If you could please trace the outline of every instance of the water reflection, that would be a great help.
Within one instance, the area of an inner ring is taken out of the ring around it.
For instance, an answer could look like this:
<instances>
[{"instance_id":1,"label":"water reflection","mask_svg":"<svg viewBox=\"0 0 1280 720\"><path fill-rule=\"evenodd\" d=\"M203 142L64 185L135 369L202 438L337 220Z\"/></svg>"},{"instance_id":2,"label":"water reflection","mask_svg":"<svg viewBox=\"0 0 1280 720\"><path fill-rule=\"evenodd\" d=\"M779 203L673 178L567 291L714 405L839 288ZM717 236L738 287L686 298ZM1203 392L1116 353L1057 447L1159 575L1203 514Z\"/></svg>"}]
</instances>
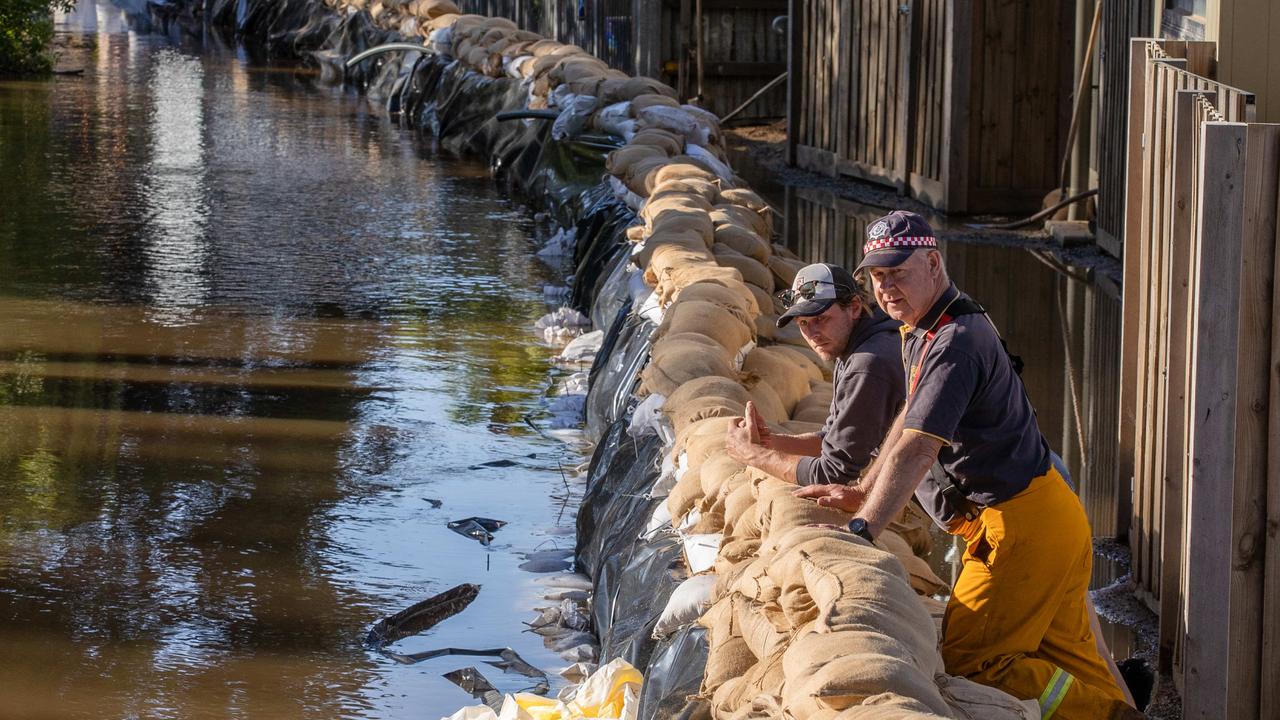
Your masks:
<instances>
[{"instance_id":1,"label":"water reflection","mask_svg":"<svg viewBox=\"0 0 1280 720\"><path fill-rule=\"evenodd\" d=\"M148 94L153 105L150 124L152 156L145 183L151 231L146 243L148 304L155 317L166 323L180 322L205 303L208 291L207 278L203 270L207 254L205 227L209 213L203 180L204 168L203 69L199 59L184 56L173 50L162 50L153 55Z\"/></svg>"},{"instance_id":2,"label":"water reflection","mask_svg":"<svg viewBox=\"0 0 1280 720\"><path fill-rule=\"evenodd\" d=\"M234 55L177 47L127 26L110 4L83 2L63 23L91 31L97 47L74 45L63 62L86 69L84 77L0 84L0 364L0 717L433 716L472 701L440 675L457 667L447 660L407 668L361 650L358 639L374 619L459 582L483 582L485 590L470 610L404 648L511 646L541 668L563 664L520 624L542 593L518 566L523 551L565 543L574 518L556 464L562 449L527 427L540 405L550 351L533 342L528 328L543 311L544 270L531 258L529 219L496 191L483 167L435 158L357 96L313 86L310 76L244 64ZM446 521L473 514L511 521L488 550L447 530ZM529 466L468 471L497 457L524 458Z\"/></svg>"}]
</instances>

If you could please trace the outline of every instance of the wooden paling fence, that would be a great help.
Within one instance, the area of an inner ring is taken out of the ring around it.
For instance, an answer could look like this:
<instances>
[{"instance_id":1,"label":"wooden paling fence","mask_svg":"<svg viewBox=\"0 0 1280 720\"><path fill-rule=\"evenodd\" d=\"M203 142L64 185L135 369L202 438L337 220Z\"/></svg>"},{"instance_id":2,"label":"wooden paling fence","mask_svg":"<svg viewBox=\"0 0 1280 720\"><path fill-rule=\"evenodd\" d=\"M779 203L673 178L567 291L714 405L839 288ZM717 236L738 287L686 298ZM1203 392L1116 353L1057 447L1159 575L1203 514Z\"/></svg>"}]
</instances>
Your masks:
<instances>
[{"instance_id":1,"label":"wooden paling fence","mask_svg":"<svg viewBox=\"0 0 1280 720\"><path fill-rule=\"evenodd\" d=\"M947 212L1019 212L1039 208L1043 196L1058 184L1058 168L1070 119L1070 64L1042 62L1042 58L1069 54L1072 5L1062 0L1021 3L975 0L790 0L788 115L788 162L832 176L844 175L891 185Z\"/></svg>"},{"instance_id":2,"label":"wooden paling fence","mask_svg":"<svg viewBox=\"0 0 1280 720\"><path fill-rule=\"evenodd\" d=\"M1213 44L1133 40L1126 210L1120 442L1122 457L1131 463L1133 578L1139 592L1160 615L1161 662L1181 686L1187 718L1268 718L1280 716L1280 686L1272 680L1280 657L1280 553L1274 531L1280 520L1280 376L1270 368L1280 357L1280 297L1274 291L1280 222L1280 125L1251 124L1251 95L1204 77L1213 67Z\"/></svg>"}]
</instances>

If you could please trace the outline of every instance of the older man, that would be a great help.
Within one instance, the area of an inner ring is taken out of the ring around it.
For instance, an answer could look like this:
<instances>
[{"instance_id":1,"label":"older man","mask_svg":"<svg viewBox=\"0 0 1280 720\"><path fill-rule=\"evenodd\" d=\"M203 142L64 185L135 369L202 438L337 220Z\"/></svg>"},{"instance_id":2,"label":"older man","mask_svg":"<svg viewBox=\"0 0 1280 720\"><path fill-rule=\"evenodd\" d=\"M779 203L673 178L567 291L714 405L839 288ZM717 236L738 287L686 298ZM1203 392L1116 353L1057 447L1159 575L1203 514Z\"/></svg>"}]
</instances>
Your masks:
<instances>
[{"instance_id":1,"label":"older man","mask_svg":"<svg viewBox=\"0 0 1280 720\"><path fill-rule=\"evenodd\" d=\"M800 435L773 433L750 402L746 417L729 431L726 449L732 458L798 485L845 484L856 481L887 432L903 401L903 372L900 360L898 323L876 308L850 273L840 266L819 263L804 267L797 273L791 289L782 295L788 307L777 323L780 328L795 320L808 345L824 359L834 364L832 404L822 431Z\"/></svg>"},{"instance_id":2,"label":"older man","mask_svg":"<svg viewBox=\"0 0 1280 720\"><path fill-rule=\"evenodd\" d=\"M869 541L883 531L914 494L939 524L966 539L963 567L946 610L942 650L947 671L1002 689L1020 698L1038 700L1043 718L1094 719L1137 717L1101 656L1091 628L1087 593L1092 561L1091 531L1082 505L1054 464L1030 403L997 332L981 307L951 284L931 228L920 216L898 210L870 225L860 270L869 272L877 300L890 316L902 322L902 358L906 375L907 403L888 434L879 457L857 485L806 488L797 493L857 513L849 528Z\"/></svg>"}]
</instances>

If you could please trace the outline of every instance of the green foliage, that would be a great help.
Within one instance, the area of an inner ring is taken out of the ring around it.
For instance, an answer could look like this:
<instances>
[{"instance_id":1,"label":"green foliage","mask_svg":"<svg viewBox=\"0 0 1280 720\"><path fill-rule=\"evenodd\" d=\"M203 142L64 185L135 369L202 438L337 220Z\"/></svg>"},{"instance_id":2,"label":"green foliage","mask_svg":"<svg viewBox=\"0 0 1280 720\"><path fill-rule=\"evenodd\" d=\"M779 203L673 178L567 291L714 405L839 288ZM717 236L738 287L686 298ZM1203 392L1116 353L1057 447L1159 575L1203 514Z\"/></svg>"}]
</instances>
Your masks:
<instances>
[{"instance_id":1,"label":"green foliage","mask_svg":"<svg viewBox=\"0 0 1280 720\"><path fill-rule=\"evenodd\" d=\"M70 10L75 6L75 0L0 0L0 75L48 72L52 67L53 59L47 49L53 35L52 13L56 10Z\"/></svg>"}]
</instances>

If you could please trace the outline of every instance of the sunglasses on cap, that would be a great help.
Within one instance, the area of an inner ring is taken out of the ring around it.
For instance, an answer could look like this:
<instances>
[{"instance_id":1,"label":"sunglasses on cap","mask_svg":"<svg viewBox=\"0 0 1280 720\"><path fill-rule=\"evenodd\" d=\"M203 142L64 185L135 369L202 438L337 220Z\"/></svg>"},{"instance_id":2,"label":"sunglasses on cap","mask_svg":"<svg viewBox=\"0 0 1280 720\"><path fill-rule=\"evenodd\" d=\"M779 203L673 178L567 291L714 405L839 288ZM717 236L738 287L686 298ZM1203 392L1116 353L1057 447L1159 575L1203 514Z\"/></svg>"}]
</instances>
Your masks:
<instances>
[{"instance_id":1,"label":"sunglasses on cap","mask_svg":"<svg viewBox=\"0 0 1280 720\"><path fill-rule=\"evenodd\" d=\"M782 291L777 296L784 305L784 309L788 309L797 302L801 300L813 300L816 294L818 285L830 285L836 288L837 299L852 294L853 290L849 286L822 280L815 280L803 283L799 287Z\"/></svg>"}]
</instances>

